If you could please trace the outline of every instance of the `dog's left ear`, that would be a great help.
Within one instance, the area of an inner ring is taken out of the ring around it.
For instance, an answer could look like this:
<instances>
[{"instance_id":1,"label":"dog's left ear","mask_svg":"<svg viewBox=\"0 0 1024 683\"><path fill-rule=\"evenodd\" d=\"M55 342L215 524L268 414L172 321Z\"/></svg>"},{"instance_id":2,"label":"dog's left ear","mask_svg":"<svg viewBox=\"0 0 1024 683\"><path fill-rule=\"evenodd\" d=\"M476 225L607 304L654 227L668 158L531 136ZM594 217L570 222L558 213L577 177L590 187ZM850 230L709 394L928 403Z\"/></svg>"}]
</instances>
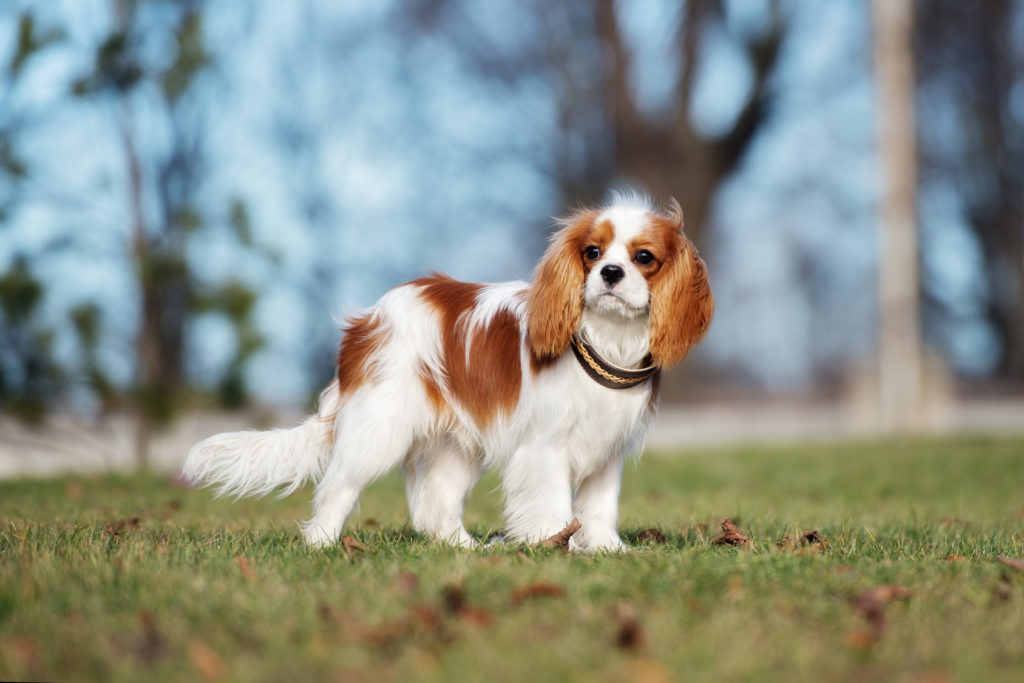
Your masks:
<instances>
[{"instance_id":1,"label":"dog's left ear","mask_svg":"<svg viewBox=\"0 0 1024 683\"><path fill-rule=\"evenodd\" d=\"M692 244L682 232L682 214L678 204L673 200L667 218L675 222L675 234L678 246L673 256L666 261L651 288L650 346L653 363L665 369L683 360L689 351L707 332L713 315L714 303L705 264Z\"/></svg>"},{"instance_id":2,"label":"dog's left ear","mask_svg":"<svg viewBox=\"0 0 1024 683\"><path fill-rule=\"evenodd\" d=\"M563 227L552 236L550 244L536 269L527 300L527 320L528 342L534 358L541 360L557 357L566 350L581 321L583 305L584 283L584 273L581 241L584 241L597 215L597 211L585 211L562 220Z\"/></svg>"}]
</instances>

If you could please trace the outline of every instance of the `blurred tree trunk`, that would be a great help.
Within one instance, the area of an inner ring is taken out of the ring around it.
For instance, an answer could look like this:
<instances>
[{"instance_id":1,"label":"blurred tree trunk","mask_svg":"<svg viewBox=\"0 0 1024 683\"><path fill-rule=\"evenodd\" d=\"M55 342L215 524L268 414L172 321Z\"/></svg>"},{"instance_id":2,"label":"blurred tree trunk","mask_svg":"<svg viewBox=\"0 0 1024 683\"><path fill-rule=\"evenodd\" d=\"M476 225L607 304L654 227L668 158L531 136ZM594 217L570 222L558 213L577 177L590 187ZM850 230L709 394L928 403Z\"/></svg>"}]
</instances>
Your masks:
<instances>
[{"instance_id":1,"label":"blurred tree trunk","mask_svg":"<svg viewBox=\"0 0 1024 683\"><path fill-rule=\"evenodd\" d=\"M616 176L634 182L657 198L676 196L685 210L687 235L700 247L707 245L707 231L715 191L739 166L752 141L770 114L772 101L770 81L786 31L777 2L770 5L767 25L759 35L735 36L740 48L745 54L752 69L753 83L729 130L714 136L703 134L694 127L691 117L697 75L703 65L702 41L714 23L722 23L724 9L720 0L689 0L682 10L675 41L678 61L674 95L668 111L656 116L643 114L636 100L636 91L631 82L632 62L614 0L598 0L595 4L595 24L598 38L608 56L599 90L607 94L606 108L612 121L611 137L614 147L614 167L609 182L614 182Z\"/></svg>"},{"instance_id":2,"label":"blurred tree trunk","mask_svg":"<svg viewBox=\"0 0 1024 683\"><path fill-rule=\"evenodd\" d=\"M887 431L911 431L922 426L922 362L919 308L919 280L916 205L916 155L914 115L913 17L911 0L874 0L872 7L874 24L874 46L879 118L878 146L881 165L882 190L879 243L879 413L881 426Z\"/></svg>"},{"instance_id":3,"label":"blurred tree trunk","mask_svg":"<svg viewBox=\"0 0 1024 683\"><path fill-rule=\"evenodd\" d=\"M939 183L944 193L951 190L964 221L974 235L981 253L981 286L975 302L998 342L998 352L991 375L1024 386L1024 123L1013 99L1024 83L1024 48L1019 35L1024 3L1012 0L993 0L983 3L963 3L956 0L921 0L916 30L916 45L920 66L918 77L919 93L933 109L942 108L950 112L932 127L932 144L922 147L922 181ZM963 315L937 296L932 298L932 314L959 322ZM957 131L952 136L948 129L949 116L956 120Z\"/></svg>"}]
</instances>

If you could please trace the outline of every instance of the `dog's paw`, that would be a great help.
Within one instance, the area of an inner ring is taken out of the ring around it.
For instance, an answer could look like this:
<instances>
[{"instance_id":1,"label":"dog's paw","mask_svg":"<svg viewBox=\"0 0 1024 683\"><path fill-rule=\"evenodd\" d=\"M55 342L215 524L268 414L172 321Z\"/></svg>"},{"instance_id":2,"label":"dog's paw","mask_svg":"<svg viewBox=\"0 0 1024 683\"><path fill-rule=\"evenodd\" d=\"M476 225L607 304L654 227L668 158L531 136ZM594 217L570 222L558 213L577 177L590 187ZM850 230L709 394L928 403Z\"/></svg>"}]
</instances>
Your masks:
<instances>
[{"instance_id":1,"label":"dog's paw","mask_svg":"<svg viewBox=\"0 0 1024 683\"><path fill-rule=\"evenodd\" d=\"M625 552L630 549L625 545L616 532L612 531L611 532L592 534L578 534L571 538L569 544L570 551L588 554L603 552L613 553L614 552Z\"/></svg>"},{"instance_id":2,"label":"dog's paw","mask_svg":"<svg viewBox=\"0 0 1024 683\"><path fill-rule=\"evenodd\" d=\"M306 542L309 546L316 548L324 548L335 544L338 539L321 527L307 526L303 530L303 535Z\"/></svg>"}]
</instances>

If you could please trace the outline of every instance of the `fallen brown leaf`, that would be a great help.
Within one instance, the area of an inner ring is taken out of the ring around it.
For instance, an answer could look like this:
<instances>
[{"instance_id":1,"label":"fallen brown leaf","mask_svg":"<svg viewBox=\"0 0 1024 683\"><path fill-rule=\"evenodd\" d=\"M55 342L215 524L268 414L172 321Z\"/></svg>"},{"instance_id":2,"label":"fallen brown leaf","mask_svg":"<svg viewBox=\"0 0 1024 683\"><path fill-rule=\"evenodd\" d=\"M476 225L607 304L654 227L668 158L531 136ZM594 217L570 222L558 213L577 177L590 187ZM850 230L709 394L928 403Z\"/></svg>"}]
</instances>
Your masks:
<instances>
[{"instance_id":1,"label":"fallen brown leaf","mask_svg":"<svg viewBox=\"0 0 1024 683\"><path fill-rule=\"evenodd\" d=\"M785 536L781 541L776 544L779 549L786 552L796 551L796 554L806 555L810 551L824 551L829 545L827 541L819 534L817 530L805 530L802 535L795 539L789 536ZM805 547L798 551L798 544Z\"/></svg>"},{"instance_id":2,"label":"fallen brown leaf","mask_svg":"<svg viewBox=\"0 0 1024 683\"><path fill-rule=\"evenodd\" d=\"M553 535L541 542L541 546L547 548L561 548L564 550L568 550L570 538L583 526L575 516L568 525L559 532Z\"/></svg>"},{"instance_id":3,"label":"fallen brown leaf","mask_svg":"<svg viewBox=\"0 0 1024 683\"><path fill-rule=\"evenodd\" d=\"M121 532L130 529L138 529L140 525L140 517L133 517L128 519L122 519L108 524L104 527L103 536L121 541L122 536Z\"/></svg>"},{"instance_id":4,"label":"fallen brown leaf","mask_svg":"<svg viewBox=\"0 0 1024 683\"><path fill-rule=\"evenodd\" d=\"M441 594L442 604L446 612L478 626L489 626L493 621L493 617L490 612L482 608L470 605L467 600L465 590L461 585L450 583L443 588Z\"/></svg>"},{"instance_id":5,"label":"fallen brown leaf","mask_svg":"<svg viewBox=\"0 0 1024 683\"><path fill-rule=\"evenodd\" d=\"M886 622L885 604L898 599L906 599L912 595L913 591L906 587L893 584L884 584L862 591L851 599L851 605L860 612L874 635L876 641L881 635L885 628Z\"/></svg>"},{"instance_id":6,"label":"fallen brown leaf","mask_svg":"<svg viewBox=\"0 0 1024 683\"><path fill-rule=\"evenodd\" d=\"M821 536L817 530L805 530L800 539L801 543L807 545L819 545L823 549L828 547L828 542Z\"/></svg>"},{"instance_id":7,"label":"fallen brown leaf","mask_svg":"<svg viewBox=\"0 0 1024 683\"><path fill-rule=\"evenodd\" d=\"M194 640L188 644L188 655L190 662L197 673L207 680L216 681L223 679L225 672L225 665L219 655L208 645L204 641Z\"/></svg>"},{"instance_id":8,"label":"fallen brown leaf","mask_svg":"<svg viewBox=\"0 0 1024 683\"><path fill-rule=\"evenodd\" d=\"M647 541L655 543L663 544L668 542L668 537L658 529L654 528L650 528L640 532L637 537L638 541L643 542Z\"/></svg>"},{"instance_id":9,"label":"fallen brown leaf","mask_svg":"<svg viewBox=\"0 0 1024 683\"><path fill-rule=\"evenodd\" d=\"M534 582L512 590L509 595L509 599L512 604L518 605L529 599L541 597L553 597L560 598L565 596L565 589L561 586L556 584L543 582Z\"/></svg>"},{"instance_id":10,"label":"fallen brown leaf","mask_svg":"<svg viewBox=\"0 0 1024 683\"><path fill-rule=\"evenodd\" d=\"M997 557L997 561L1010 568L1019 571L1024 571L1024 560L1011 558L1001 556Z\"/></svg>"},{"instance_id":11,"label":"fallen brown leaf","mask_svg":"<svg viewBox=\"0 0 1024 683\"><path fill-rule=\"evenodd\" d=\"M447 612L452 613L456 613L464 607L466 603L466 598L464 589L459 585L450 583L443 587L441 595L443 604Z\"/></svg>"},{"instance_id":12,"label":"fallen brown leaf","mask_svg":"<svg viewBox=\"0 0 1024 683\"><path fill-rule=\"evenodd\" d=\"M745 536L733 522L731 519L725 518L721 523L722 533L710 542L715 545L723 544L738 547L745 547L749 546L751 542L749 538Z\"/></svg>"},{"instance_id":13,"label":"fallen brown leaf","mask_svg":"<svg viewBox=\"0 0 1024 683\"><path fill-rule=\"evenodd\" d=\"M965 560L966 558L965 556L957 554L947 554L944 559L948 562L956 562Z\"/></svg>"},{"instance_id":14,"label":"fallen brown leaf","mask_svg":"<svg viewBox=\"0 0 1024 683\"><path fill-rule=\"evenodd\" d=\"M257 578L257 574L253 569L249 561L245 556L239 555L236 559L240 571L244 580L248 582L252 582Z\"/></svg>"},{"instance_id":15,"label":"fallen brown leaf","mask_svg":"<svg viewBox=\"0 0 1024 683\"><path fill-rule=\"evenodd\" d=\"M616 646L623 650L634 651L641 649L647 640L644 628L636 616L635 609L630 605L619 605L616 610L616 627L615 642Z\"/></svg>"},{"instance_id":16,"label":"fallen brown leaf","mask_svg":"<svg viewBox=\"0 0 1024 683\"><path fill-rule=\"evenodd\" d=\"M347 535L342 537L341 542L346 554L350 555L357 551L363 553L372 551L371 549L364 545L352 536Z\"/></svg>"}]
</instances>

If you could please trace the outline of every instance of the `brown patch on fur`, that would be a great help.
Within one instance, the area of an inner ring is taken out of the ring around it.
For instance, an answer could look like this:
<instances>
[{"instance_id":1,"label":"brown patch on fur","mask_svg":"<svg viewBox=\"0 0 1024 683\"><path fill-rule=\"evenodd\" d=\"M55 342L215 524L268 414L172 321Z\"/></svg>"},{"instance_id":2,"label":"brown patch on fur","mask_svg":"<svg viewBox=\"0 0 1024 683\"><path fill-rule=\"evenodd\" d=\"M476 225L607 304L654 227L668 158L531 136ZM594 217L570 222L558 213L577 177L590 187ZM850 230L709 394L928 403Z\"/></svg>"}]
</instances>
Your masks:
<instances>
[{"instance_id":1,"label":"brown patch on fur","mask_svg":"<svg viewBox=\"0 0 1024 683\"><path fill-rule=\"evenodd\" d=\"M509 414L518 402L521 387L520 340L519 322L514 313L502 308L484 326L468 330L467 325L482 285L460 282L445 276L438 276L417 280L413 284L422 287L423 297L440 312L443 360L448 389L452 398L473 417L479 426L486 427L499 412ZM428 387L428 399L436 406L435 399L445 400L435 381L436 395L432 396ZM467 340L469 344L469 354L467 359Z\"/></svg>"},{"instance_id":2,"label":"brown patch on fur","mask_svg":"<svg viewBox=\"0 0 1024 683\"><path fill-rule=\"evenodd\" d=\"M438 382L431 372L427 365L421 361L418 368L418 374L423 385L428 401L436 414L440 415L449 412L449 407L442 390Z\"/></svg>"},{"instance_id":3,"label":"brown patch on fur","mask_svg":"<svg viewBox=\"0 0 1024 683\"><path fill-rule=\"evenodd\" d=\"M527 302L527 318L528 340L532 357L540 363L531 362L531 370L536 372L545 365L543 361L557 357L566 350L573 334L579 325L582 314L585 276L590 267L582 252L590 244L603 248L611 238L613 227L607 220L595 226L598 210L577 213L565 221L565 226L553 235L549 246L536 269ZM598 238L607 240L601 243Z\"/></svg>"},{"instance_id":4,"label":"brown patch on fur","mask_svg":"<svg viewBox=\"0 0 1024 683\"><path fill-rule=\"evenodd\" d=\"M669 250L664 262L658 271L649 277L651 285L650 342L652 358L658 366L665 368L680 362L688 352L706 333L713 315L714 303L705 265L691 242L682 234L682 214L674 212L669 216L652 216L652 234L665 241Z\"/></svg>"},{"instance_id":5,"label":"brown patch on fur","mask_svg":"<svg viewBox=\"0 0 1024 683\"><path fill-rule=\"evenodd\" d=\"M373 357L383 345L387 338L387 333L381 326L380 319L371 315L349 318L339 345L337 360L337 370L338 388L340 395L344 396L354 391L362 385L368 375Z\"/></svg>"}]
</instances>

